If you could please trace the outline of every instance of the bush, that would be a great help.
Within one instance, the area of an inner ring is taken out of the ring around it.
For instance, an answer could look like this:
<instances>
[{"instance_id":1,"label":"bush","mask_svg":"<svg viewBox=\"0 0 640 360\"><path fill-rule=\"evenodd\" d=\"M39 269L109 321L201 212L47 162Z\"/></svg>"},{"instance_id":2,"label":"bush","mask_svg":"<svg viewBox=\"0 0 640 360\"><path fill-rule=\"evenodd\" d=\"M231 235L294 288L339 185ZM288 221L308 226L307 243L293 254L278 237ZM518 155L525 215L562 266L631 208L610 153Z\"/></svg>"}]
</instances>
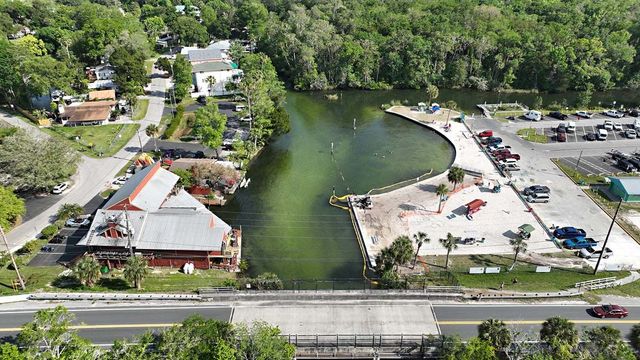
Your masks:
<instances>
[{"instance_id":1,"label":"bush","mask_svg":"<svg viewBox=\"0 0 640 360\"><path fill-rule=\"evenodd\" d=\"M51 239L59 230L58 226L55 225L55 223L44 228L41 232L41 238L44 239Z\"/></svg>"},{"instance_id":2,"label":"bush","mask_svg":"<svg viewBox=\"0 0 640 360\"><path fill-rule=\"evenodd\" d=\"M267 272L259 275L255 278L250 280L252 287L258 290L280 290L284 287L282 282L276 274Z\"/></svg>"},{"instance_id":3,"label":"bush","mask_svg":"<svg viewBox=\"0 0 640 360\"><path fill-rule=\"evenodd\" d=\"M37 240L32 240L28 242L18 251L19 255L21 255L30 254L39 250L41 245Z\"/></svg>"}]
</instances>

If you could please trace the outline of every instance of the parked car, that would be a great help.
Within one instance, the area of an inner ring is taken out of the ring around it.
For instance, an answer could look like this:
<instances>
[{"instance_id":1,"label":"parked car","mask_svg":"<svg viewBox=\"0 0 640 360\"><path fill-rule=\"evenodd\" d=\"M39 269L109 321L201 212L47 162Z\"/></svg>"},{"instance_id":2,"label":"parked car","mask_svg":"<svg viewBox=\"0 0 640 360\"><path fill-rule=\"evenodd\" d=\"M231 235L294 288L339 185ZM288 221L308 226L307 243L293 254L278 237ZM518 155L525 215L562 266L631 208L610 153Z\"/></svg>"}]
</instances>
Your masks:
<instances>
[{"instance_id":1,"label":"parked car","mask_svg":"<svg viewBox=\"0 0 640 360\"><path fill-rule=\"evenodd\" d=\"M628 160L623 158L619 158L621 159L618 159L616 165L623 171L628 173L636 171L638 169Z\"/></svg>"},{"instance_id":2,"label":"parked car","mask_svg":"<svg viewBox=\"0 0 640 360\"><path fill-rule=\"evenodd\" d=\"M555 230L553 234L555 238L562 239L566 239L580 237L586 237L586 231L582 229L580 229L573 227L563 227Z\"/></svg>"},{"instance_id":3,"label":"parked car","mask_svg":"<svg viewBox=\"0 0 640 360\"><path fill-rule=\"evenodd\" d=\"M240 112L246 109L246 106L242 104L236 104L235 106L235 110L236 112Z\"/></svg>"},{"instance_id":4,"label":"parked car","mask_svg":"<svg viewBox=\"0 0 640 360\"><path fill-rule=\"evenodd\" d=\"M497 150L509 149L512 148L508 145L500 144L495 144L488 147L488 151L493 152Z\"/></svg>"},{"instance_id":5,"label":"parked car","mask_svg":"<svg viewBox=\"0 0 640 360\"><path fill-rule=\"evenodd\" d=\"M540 185L533 185L524 189L523 192L526 195L530 195L540 193L546 193L546 194L550 193L550 188L546 186Z\"/></svg>"},{"instance_id":6,"label":"parked car","mask_svg":"<svg viewBox=\"0 0 640 360\"><path fill-rule=\"evenodd\" d=\"M506 163L508 164L500 165L500 168L504 171L517 171L521 170L519 167L516 163Z\"/></svg>"},{"instance_id":7,"label":"parked car","mask_svg":"<svg viewBox=\"0 0 640 360\"><path fill-rule=\"evenodd\" d=\"M517 164L517 159L511 158L507 158L509 159L506 159L499 161L499 165L502 166L504 166L510 164Z\"/></svg>"},{"instance_id":8,"label":"parked car","mask_svg":"<svg viewBox=\"0 0 640 360\"><path fill-rule=\"evenodd\" d=\"M199 95L201 96L198 96L197 101L199 103L202 105L207 105L207 97L203 95Z\"/></svg>"},{"instance_id":9,"label":"parked car","mask_svg":"<svg viewBox=\"0 0 640 360\"><path fill-rule=\"evenodd\" d=\"M597 139L601 141L607 140L608 135L608 131L605 129L598 129Z\"/></svg>"},{"instance_id":10,"label":"parked car","mask_svg":"<svg viewBox=\"0 0 640 360\"><path fill-rule=\"evenodd\" d=\"M557 141L560 142L566 142L567 140L566 133L562 132L563 133L557 133L556 138Z\"/></svg>"},{"instance_id":11,"label":"parked car","mask_svg":"<svg viewBox=\"0 0 640 360\"><path fill-rule=\"evenodd\" d=\"M558 133L565 133L567 132L567 128L565 123L560 123L557 128L556 131Z\"/></svg>"},{"instance_id":12,"label":"parked car","mask_svg":"<svg viewBox=\"0 0 640 360\"><path fill-rule=\"evenodd\" d=\"M578 255L583 258L588 259L595 259L599 258L600 254L602 254L603 250L602 248L592 247L587 247L589 248L584 248L579 251ZM604 248L604 253L603 258L606 259L613 255L613 251L609 248L608 247Z\"/></svg>"},{"instance_id":13,"label":"parked car","mask_svg":"<svg viewBox=\"0 0 640 360\"><path fill-rule=\"evenodd\" d=\"M578 111L574 114L577 116L583 118L592 118L594 114L586 111Z\"/></svg>"},{"instance_id":14,"label":"parked car","mask_svg":"<svg viewBox=\"0 0 640 360\"><path fill-rule=\"evenodd\" d=\"M501 149L493 151L491 153L494 157L511 154L510 149L506 148L502 149Z\"/></svg>"},{"instance_id":15,"label":"parked car","mask_svg":"<svg viewBox=\"0 0 640 360\"><path fill-rule=\"evenodd\" d=\"M596 246L598 242L591 238L578 237L576 238L567 239L563 242L563 246L568 249L581 249Z\"/></svg>"},{"instance_id":16,"label":"parked car","mask_svg":"<svg viewBox=\"0 0 640 360\"><path fill-rule=\"evenodd\" d=\"M588 141L593 141L597 140L597 135L595 133L591 132L586 134L585 133L584 138Z\"/></svg>"},{"instance_id":17,"label":"parked car","mask_svg":"<svg viewBox=\"0 0 640 360\"><path fill-rule=\"evenodd\" d=\"M60 183L53 188L52 191L53 194L61 194L70 186L66 183Z\"/></svg>"},{"instance_id":18,"label":"parked car","mask_svg":"<svg viewBox=\"0 0 640 360\"><path fill-rule=\"evenodd\" d=\"M252 117L250 115L246 115L248 116L241 117L239 120L243 122L248 122L252 121Z\"/></svg>"},{"instance_id":19,"label":"parked car","mask_svg":"<svg viewBox=\"0 0 640 360\"><path fill-rule=\"evenodd\" d=\"M506 154L500 155L495 156L496 160L499 161L503 161L507 159L511 159L520 160L521 158L519 154L515 154L510 153Z\"/></svg>"},{"instance_id":20,"label":"parked car","mask_svg":"<svg viewBox=\"0 0 640 360\"><path fill-rule=\"evenodd\" d=\"M640 119L636 119L634 122L633 127L634 129L639 130L640 130Z\"/></svg>"},{"instance_id":21,"label":"parked car","mask_svg":"<svg viewBox=\"0 0 640 360\"><path fill-rule=\"evenodd\" d=\"M610 117L618 118L622 118L624 115L624 113L618 111L613 109L612 109L605 111L605 113L604 114Z\"/></svg>"},{"instance_id":22,"label":"parked car","mask_svg":"<svg viewBox=\"0 0 640 360\"><path fill-rule=\"evenodd\" d=\"M70 219L66 221L65 225L69 227L83 227L88 226L91 224L91 220L90 216L81 216L76 218Z\"/></svg>"},{"instance_id":23,"label":"parked car","mask_svg":"<svg viewBox=\"0 0 640 360\"><path fill-rule=\"evenodd\" d=\"M534 110L530 110L524 114L524 116L526 119L534 121L538 121L542 120L542 116L541 112Z\"/></svg>"},{"instance_id":24,"label":"parked car","mask_svg":"<svg viewBox=\"0 0 640 360\"><path fill-rule=\"evenodd\" d=\"M486 138L485 138L480 142L485 145L489 145L493 143L498 143L502 142L502 138L498 137L491 136Z\"/></svg>"},{"instance_id":25,"label":"parked car","mask_svg":"<svg viewBox=\"0 0 640 360\"><path fill-rule=\"evenodd\" d=\"M618 123L619 122L614 122L613 125L613 129L617 131L623 131L623 127L622 124Z\"/></svg>"},{"instance_id":26,"label":"parked car","mask_svg":"<svg viewBox=\"0 0 640 360\"><path fill-rule=\"evenodd\" d=\"M526 200L530 203L548 203L550 199L550 195L547 193L534 193L534 194L527 196Z\"/></svg>"},{"instance_id":27,"label":"parked car","mask_svg":"<svg viewBox=\"0 0 640 360\"><path fill-rule=\"evenodd\" d=\"M477 136L481 138L492 137L493 135L493 131L491 130L485 130L481 132L477 135Z\"/></svg>"},{"instance_id":28,"label":"parked car","mask_svg":"<svg viewBox=\"0 0 640 360\"><path fill-rule=\"evenodd\" d=\"M593 312L596 317L605 318L621 318L628 317L629 313L627 309L619 305L615 305L611 304L612 305L602 305L591 308Z\"/></svg>"},{"instance_id":29,"label":"parked car","mask_svg":"<svg viewBox=\"0 0 640 360\"><path fill-rule=\"evenodd\" d=\"M112 184L117 185L124 185L125 181L126 183L127 177L125 176L120 176L112 181Z\"/></svg>"},{"instance_id":30,"label":"parked car","mask_svg":"<svg viewBox=\"0 0 640 360\"><path fill-rule=\"evenodd\" d=\"M569 116L558 111L553 111L548 114L548 116L561 120L566 120L568 117Z\"/></svg>"},{"instance_id":31,"label":"parked car","mask_svg":"<svg viewBox=\"0 0 640 360\"><path fill-rule=\"evenodd\" d=\"M636 130L632 129L627 129L625 132L625 136L630 139L634 139L637 138L637 134Z\"/></svg>"},{"instance_id":32,"label":"parked car","mask_svg":"<svg viewBox=\"0 0 640 360\"><path fill-rule=\"evenodd\" d=\"M638 117L640 114L640 110L638 109L632 109L628 110L628 115L634 117Z\"/></svg>"},{"instance_id":33,"label":"parked car","mask_svg":"<svg viewBox=\"0 0 640 360\"><path fill-rule=\"evenodd\" d=\"M567 124L567 132L571 132L571 133L575 132L576 128L576 123L573 121L569 121Z\"/></svg>"},{"instance_id":34,"label":"parked car","mask_svg":"<svg viewBox=\"0 0 640 360\"><path fill-rule=\"evenodd\" d=\"M603 129L608 130L613 130L614 126L613 127L613 122L610 120L605 120L602 126Z\"/></svg>"},{"instance_id":35,"label":"parked car","mask_svg":"<svg viewBox=\"0 0 640 360\"><path fill-rule=\"evenodd\" d=\"M48 242L50 243L57 244L65 242L68 238L68 236L66 235L57 234Z\"/></svg>"}]
</instances>

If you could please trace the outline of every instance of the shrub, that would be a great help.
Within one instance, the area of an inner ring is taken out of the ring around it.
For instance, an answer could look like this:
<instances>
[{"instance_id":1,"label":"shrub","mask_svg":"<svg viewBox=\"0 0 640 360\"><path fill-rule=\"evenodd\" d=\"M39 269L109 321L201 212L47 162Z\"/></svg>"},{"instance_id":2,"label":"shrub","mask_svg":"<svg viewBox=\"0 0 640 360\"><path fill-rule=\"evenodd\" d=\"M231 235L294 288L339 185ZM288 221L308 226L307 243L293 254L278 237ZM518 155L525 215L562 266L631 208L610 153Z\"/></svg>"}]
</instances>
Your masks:
<instances>
[{"instance_id":1,"label":"shrub","mask_svg":"<svg viewBox=\"0 0 640 360\"><path fill-rule=\"evenodd\" d=\"M255 278L251 279L251 283L252 287L258 290L280 290L284 287L282 282L276 274L267 272L259 275Z\"/></svg>"},{"instance_id":2,"label":"shrub","mask_svg":"<svg viewBox=\"0 0 640 360\"><path fill-rule=\"evenodd\" d=\"M28 254L30 254L34 252L39 250L41 244L36 240L32 240L28 242L19 250L19 255Z\"/></svg>"},{"instance_id":3,"label":"shrub","mask_svg":"<svg viewBox=\"0 0 640 360\"><path fill-rule=\"evenodd\" d=\"M172 137L175 132L178 128L181 122L184 115L184 106L182 105L178 105L176 109L176 113L169 126L165 131L163 137L164 138L166 139Z\"/></svg>"},{"instance_id":4,"label":"shrub","mask_svg":"<svg viewBox=\"0 0 640 360\"><path fill-rule=\"evenodd\" d=\"M49 225L42 230L41 233L41 238L44 239L51 239L59 230L58 226L54 224L50 225Z\"/></svg>"}]
</instances>

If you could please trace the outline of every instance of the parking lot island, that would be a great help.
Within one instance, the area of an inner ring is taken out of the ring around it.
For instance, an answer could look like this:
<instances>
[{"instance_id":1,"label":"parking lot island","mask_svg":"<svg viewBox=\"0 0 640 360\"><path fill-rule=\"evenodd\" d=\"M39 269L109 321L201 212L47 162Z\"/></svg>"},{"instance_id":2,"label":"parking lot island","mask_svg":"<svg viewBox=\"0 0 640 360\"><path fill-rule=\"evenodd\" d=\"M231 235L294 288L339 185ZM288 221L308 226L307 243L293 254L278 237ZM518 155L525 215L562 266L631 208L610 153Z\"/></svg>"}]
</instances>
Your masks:
<instances>
[{"instance_id":1,"label":"parking lot island","mask_svg":"<svg viewBox=\"0 0 640 360\"><path fill-rule=\"evenodd\" d=\"M375 266L375 256L384 248L388 246L399 236L425 232L432 240L421 247L419 255L445 255L447 251L437 239L447 238L447 233L460 238L474 238L478 240L472 244L460 244L453 254L462 255L485 254L511 254L513 250L509 241L517 236L518 227L524 224L530 224L535 228L528 242L528 252L545 253L561 251L549 238L528 207L509 186L504 186L508 181L494 166L465 125L458 120L459 114L454 111L450 117L446 108L438 115L403 106L394 106L385 111L408 120L436 131L455 147L454 165L465 170L465 180L454 187L447 179L448 171L422 181L386 193L371 195L371 207L353 207L354 216L371 266ZM439 198L435 191L438 184L446 184L450 191L439 212ZM471 216L467 216L468 205L478 198L487 203ZM501 191L493 191L497 186Z\"/></svg>"}]
</instances>

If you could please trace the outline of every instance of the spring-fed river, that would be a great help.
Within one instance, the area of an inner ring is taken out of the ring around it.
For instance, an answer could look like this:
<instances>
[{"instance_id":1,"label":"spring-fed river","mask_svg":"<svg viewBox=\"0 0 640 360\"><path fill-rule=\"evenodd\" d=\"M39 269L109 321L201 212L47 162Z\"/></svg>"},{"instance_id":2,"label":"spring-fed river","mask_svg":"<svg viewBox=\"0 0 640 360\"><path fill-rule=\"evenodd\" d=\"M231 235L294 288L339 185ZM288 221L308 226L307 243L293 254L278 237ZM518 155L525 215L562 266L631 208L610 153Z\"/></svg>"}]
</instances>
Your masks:
<instances>
[{"instance_id":1,"label":"spring-fed river","mask_svg":"<svg viewBox=\"0 0 640 360\"><path fill-rule=\"evenodd\" d=\"M381 111L380 104L392 100L392 94L385 92L355 92L343 92L341 99L334 101L327 100L321 93L288 93L286 106L291 118L292 131L269 144L249 168L247 176L251 181L249 187L236 193L234 199L216 213L234 227L243 226L243 257L249 260L252 275L268 271L276 273L283 279L330 279L361 278L363 260L348 213L329 205L328 201L334 187L337 194L360 193L420 175L433 168L434 174L445 170L452 160L453 151L448 142L432 131ZM356 122L355 132L352 125L354 117ZM335 148L331 155L331 142Z\"/></svg>"}]
</instances>

